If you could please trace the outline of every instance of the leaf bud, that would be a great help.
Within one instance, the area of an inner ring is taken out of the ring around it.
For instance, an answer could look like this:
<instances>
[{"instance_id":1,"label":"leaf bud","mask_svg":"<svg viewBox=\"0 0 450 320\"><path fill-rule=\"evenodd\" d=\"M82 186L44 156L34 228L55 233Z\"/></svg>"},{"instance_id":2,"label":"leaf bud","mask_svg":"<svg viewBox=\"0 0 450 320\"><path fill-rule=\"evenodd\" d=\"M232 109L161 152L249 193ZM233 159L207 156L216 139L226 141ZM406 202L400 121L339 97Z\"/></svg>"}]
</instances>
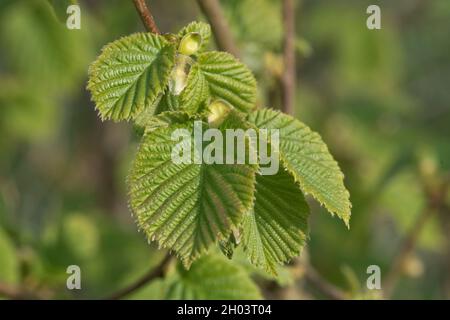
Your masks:
<instances>
[{"instance_id":1,"label":"leaf bud","mask_svg":"<svg viewBox=\"0 0 450 320\"><path fill-rule=\"evenodd\" d=\"M218 127L221 125L228 115L231 109L231 106L226 102L222 100L215 100L209 105L208 122L211 127Z\"/></svg>"},{"instance_id":2,"label":"leaf bud","mask_svg":"<svg viewBox=\"0 0 450 320\"><path fill-rule=\"evenodd\" d=\"M181 39L178 50L181 54L190 56L191 55L195 54L200 49L201 43L202 42L201 35L198 33L188 33Z\"/></svg>"}]
</instances>

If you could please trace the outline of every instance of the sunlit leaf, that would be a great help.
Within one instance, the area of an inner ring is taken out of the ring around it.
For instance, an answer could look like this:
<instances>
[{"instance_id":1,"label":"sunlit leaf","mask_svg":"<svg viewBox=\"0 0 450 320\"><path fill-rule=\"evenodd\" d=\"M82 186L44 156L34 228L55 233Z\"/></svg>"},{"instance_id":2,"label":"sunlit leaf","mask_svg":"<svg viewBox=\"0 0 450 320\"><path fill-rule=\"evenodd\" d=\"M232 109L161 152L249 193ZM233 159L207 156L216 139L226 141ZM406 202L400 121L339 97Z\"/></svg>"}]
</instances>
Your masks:
<instances>
[{"instance_id":1,"label":"sunlit leaf","mask_svg":"<svg viewBox=\"0 0 450 320\"><path fill-rule=\"evenodd\" d=\"M257 175L256 180L256 192L254 210L245 215L243 226L243 244L247 255L252 263L270 273L275 274L277 265L290 261L294 257L299 255L308 233L307 221L309 209L302 193L296 185L292 176L282 169L275 175Z\"/></svg>"},{"instance_id":2,"label":"sunlit leaf","mask_svg":"<svg viewBox=\"0 0 450 320\"><path fill-rule=\"evenodd\" d=\"M138 33L115 41L104 48L101 54L89 69L89 79L88 88L91 92L94 101L102 119L123 120L132 119L146 108L154 107L159 95L163 93L168 81L175 57L175 47L161 36L148 33Z\"/></svg>"},{"instance_id":3,"label":"sunlit leaf","mask_svg":"<svg viewBox=\"0 0 450 320\"><path fill-rule=\"evenodd\" d=\"M241 112L247 112L254 108L256 100L256 82L254 77L249 69L230 54L223 52L217 52L213 51L200 54L196 64L194 64L190 73L187 86L182 93L182 101L187 104L189 108L194 110L208 98L208 92L211 99L221 99L227 102Z\"/></svg>"},{"instance_id":4,"label":"sunlit leaf","mask_svg":"<svg viewBox=\"0 0 450 320\"><path fill-rule=\"evenodd\" d=\"M250 165L197 164L192 161L187 164L176 164L172 158L172 149L180 142L171 140L171 136L175 129L185 129L188 133L188 148L194 148L193 134L194 128L192 121L184 123L179 123L161 127L147 132L142 141L129 180L130 200L131 206L140 227L151 240L156 240L160 246L174 250L187 266L207 250L211 244L228 236L233 226L239 225L245 212L251 209L253 202L255 167Z\"/></svg>"},{"instance_id":5,"label":"sunlit leaf","mask_svg":"<svg viewBox=\"0 0 450 320\"><path fill-rule=\"evenodd\" d=\"M322 204L333 214L335 214L342 219L348 226L351 213L351 204L349 198L349 193L343 184L344 176L335 160L334 160L327 147L318 134L310 130L310 128L291 116L269 109L264 109L251 113L248 119L259 128L278 129L280 136L280 157L285 168L292 174L296 181L298 181L303 192L310 194Z\"/></svg>"}]
</instances>

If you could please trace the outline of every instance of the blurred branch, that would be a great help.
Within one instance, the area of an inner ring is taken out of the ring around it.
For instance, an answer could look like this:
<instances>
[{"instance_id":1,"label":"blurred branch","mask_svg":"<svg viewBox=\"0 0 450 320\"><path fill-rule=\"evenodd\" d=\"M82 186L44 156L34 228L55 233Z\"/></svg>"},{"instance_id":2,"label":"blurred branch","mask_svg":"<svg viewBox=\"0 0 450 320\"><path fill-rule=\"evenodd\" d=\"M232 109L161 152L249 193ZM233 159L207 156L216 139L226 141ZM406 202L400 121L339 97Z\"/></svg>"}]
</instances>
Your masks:
<instances>
[{"instance_id":1,"label":"blurred branch","mask_svg":"<svg viewBox=\"0 0 450 320\"><path fill-rule=\"evenodd\" d=\"M446 254L445 264L446 266L446 270L450 270L450 206L446 203L445 203L440 213L440 217L442 232L445 236L447 241L445 242ZM450 299L450 273L446 272L446 281L442 284L445 294L445 299Z\"/></svg>"},{"instance_id":2,"label":"blurred branch","mask_svg":"<svg viewBox=\"0 0 450 320\"><path fill-rule=\"evenodd\" d=\"M2 283L0 283L0 297L4 297L8 299L16 300L20 300L45 299L45 296L38 293L33 292L17 287L8 284Z\"/></svg>"},{"instance_id":3,"label":"blurred branch","mask_svg":"<svg viewBox=\"0 0 450 320\"><path fill-rule=\"evenodd\" d=\"M432 188L424 181L424 189L427 199L427 204L424 210L419 215L403 241L398 252L395 257L390 270L383 283L383 294L385 298L390 298L398 281L402 275L404 266L410 256L414 251L420 238L421 233L429 219L433 214L441 210L445 205L445 199L449 186L450 181L449 177L446 177L443 182L441 182L438 188Z\"/></svg>"},{"instance_id":4,"label":"blurred branch","mask_svg":"<svg viewBox=\"0 0 450 320\"><path fill-rule=\"evenodd\" d=\"M293 114L295 97L296 73L295 50L295 9L294 0L283 0L282 7L283 16L284 36L283 52L284 70L281 81L282 85L282 111L288 114Z\"/></svg>"},{"instance_id":5,"label":"blurred branch","mask_svg":"<svg viewBox=\"0 0 450 320\"><path fill-rule=\"evenodd\" d=\"M197 0L197 2L203 14L204 14L211 26L218 48L223 51L227 51L237 57L239 57L239 51L234 41L231 31L227 22L224 16L223 11L218 0Z\"/></svg>"},{"instance_id":6,"label":"blurred branch","mask_svg":"<svg viewBox=\"0 0 450 320\"><path fill-rule=\"evenodd\" d=\"M322 277L319 273L308 261L307 254L305 249L301 257L298 257L292 260L288 266L291 275L295 283L302 280L306 281L310 287L327 299L332 300L344 300L348 298L345 292ZM303 299L304 297L299 289L299 286L294 285L289 287L282 287L275 281L270 281L264 291L266 299L279 299L283 300L290 299Z\"/></svg>"},{"instance_id":7,"label":"blurred branch","mask_svg":"<svg viewBox=\"0 0 450 320\"><path fill-rule=\"evenodd\" d=\"M345 292L340 289L329 282L320 275L312 266L308 264L309 265L305 265L305 269L304 278L323 295L327 298L333 300L343 300L347 299Z\"/></svg>"},{"instance_id":8,"label":"blurred branch","mask_svg":"<svg viewBox=\"0 0 450 320\"><path fill-rule=\"evenodd\" d=\"M443 234L446 240L445 243L445 266L446 270L450 270L450 207L447 203L443 203L442 209L439 213L439 223ZM447 271L445 282L442 283L442 288L445 295L443 299L450 299L450 273Z\"/></svg>"},{"instance_id":9,"label":"blurred branch","mask_svg":"<svg viewBox=\"0 0 450 320\"><path fill-rule=\"evenodd\" d=\"M160 32L149 9L146 4L145 0L133 0L135 6L140 16L143 23L147 30L148 31L156 34L160 34Z\"/></svg>"},{"instance_id":10,"label":"blurred branch","mask_svg":"<svg viewBox=\"0 0 450 320\"><path fill-rule=\"evenodd\" d=\"M410 1L407 6L405 11L399 15L399 16L396 20L399 25L403 26L414 23L419 18L424 16L424 14L428 9L431 2L430 0L417 0L413 1Z\"/></svg>"},{"instance_id":11,"label":"blurred branch","mask_svg":"<svg viewBox=\"0 0 450 320\"><path fill-rule=\"evenodd\" d=\"M108 297L107 300L119 300L140 289L155 279L163 277L170 262L172 257L168 252L161 262L154 268L153 268L146 274L141 278L127 287L119 290Z\"/></svg>"},{"instance_id":12,"label":"blurred branch","mask_svg":"<svg viewBox=\"0 0 450 320\"><path fill-rule=\"evenodd\" d=\"M2 296L11 299L18 300L22 299L23 295L21 291L17 288L3 283L0 283L0 296Z\"/></svg>"},{"instance_id":13,"label":"blurred branch","mask_svg":"<svg viewBox=\"0 0 450 320\"><path fill-rule=\"evenodd\" d=\"M391 269L386 277L382 287L383 289L383 294L385 298L389 298L392 294L395 287L400 277L401 277L403 268L408 258L414 250L419 239L421 232L429 218L433 213L434 210L428 205L427 208L420 213L409 232L401 245L399 250L393 261Z\"/></svg>"}]
</instances>

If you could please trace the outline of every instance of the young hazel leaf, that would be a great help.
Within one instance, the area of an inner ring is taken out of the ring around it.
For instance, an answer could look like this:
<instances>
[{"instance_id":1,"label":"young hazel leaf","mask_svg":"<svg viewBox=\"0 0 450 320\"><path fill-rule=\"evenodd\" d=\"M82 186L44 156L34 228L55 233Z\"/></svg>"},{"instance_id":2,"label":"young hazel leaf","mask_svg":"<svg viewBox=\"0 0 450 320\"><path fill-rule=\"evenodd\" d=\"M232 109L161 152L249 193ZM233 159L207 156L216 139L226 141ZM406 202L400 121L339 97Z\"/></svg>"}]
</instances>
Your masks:
<instances>
[{"instance_id":1,"label":"young hazel leaf","mask_svg":"<svg viewBox=\"0 0 450 320\"><path fill-rule=\"evenodd\" d=\"M327 147L318 134L310 130L310 128L291 116L269 109L262 109L250 114L248 120L259 128L275 129L279 129L280 137L280 155L282 162L287 169L299 183L301 188L305 193L309 193L329 210L333 214L337 214L348 226L351 213L351 204L349 198L349 193L346 189L343 182L344 176L337 163L329 152Z\"/></svg>"},{"instance_id":2,"label":"young hazel leaf","mask_svg":"<svg viewBox=\"0 0 450 320\"><path fill-rule=\"evenodd\" d=\"M180 97L184 110L193 113L200 111L207 104L210 95L209 86L204 75L201 70L199 65L197 64L192 66L187 79L187 86L182 92Z\"/></svg>"},{"instance_id":3,"label":"young hazel leaf","mask_svg":"<svg viewBox=\"0 0 450 320\"><path fill-rule=\"evenodd\" d=\"M188 83L181 95L182 102L188 106L190 110L195 110L210 97L210 100L221 99L227 102L238 110L245 113L249 112L254 106L256 102L256 81L253 75L249 69L230 54L223 52L212 51L203 53L198 56L197 63L193 65L188 78Z\"/></svg>"},{"instance_id":4,"label":"young hazel leaf","mask_svg":"<svg viewBox=\"0 0 450 320\"><path fill-rule=\"evenodd\" d=\"M157 115L163 112L172 111L177 111L179 108L179 100L178 96L173 95L169 90L165 90L167 91L164 93L154 109L152 107L151 112L152 110L151 116Z\"/></svg>"},{"instance_id":5,"label":"young hazel leaf","mask_svg":"<svg viewBox=\"0 0 450 320\"><path fill-rule=\"evenodd\" d=\"M155 102L160 94L162 94L168 82L175 58L176 47L161 36L148 33L138 33L120 39L106 46L101 54L89 69L89 77L88 88L91 92L94 101L102 119L111 119L116 121L132 119L146 108L155 107Z\"/></svg>"},{"instance_id":6,"label":"young hazel leaf","mask_svg":"<svg viewBox=\"0 0 450 320\"><path fill-rule=\"evenodd\" d=\"M171 125L178 124L184 124L191 120L193 121L199 118L196 116L192 116L186 112L178 111L174 111L172 112L164 112L150 118L148 120L145 124L145 132L149 132L162 127L167 127Z\"/></svg>"},{"instance_id":7,"label":"young hazel leaf","mask_svg":"<svg viewBox=\"0 0 450 320\"><path fill-rule=\"evenodd\" d=\"M179 268L176 276L172 278L168 285L166 296L167 299L203 299L226 300L240 300L245 299L249 300L262 299L261 295L257 286L251 279L248 273L239 265L230 261L219 255L209 255L201 258L193 263L189 271Z\"/></svg>"},{"instance_id":8,"label":"young hazel leaf","mask_svg":"<svg viewBox=\"0 0 450 320\"><path fill-rule=\"evenodd\" d=\"M149 239L157 241L160 246L174 250L186 266L190 265L193 261L206 251L211 244L228 236L232 228L240 224L244 214L252 208L256 167L250 165L200 164L190 162L177 164L172 158L172 149L181 142L172 140L171 136L175 129L185 129L188 134L188 147L194 148L193 127L193 122L179 123L165 126L163 119L162 126L147 132L142 141L129 179L130 201L131 207L138 221L140 228L144 230ZM178 115L173 118L178 122L183 115Z\"/></svg>"},{"instance_id":9,"label":"young hazel leaf","mask_svg":"<svg viewBox=\"0 0 450 320\"><path fill-rule=\"evenodd\" d=\"M243 241L244 249L251 262L258 267L265 269L268 273L275 274L277 265L287 262L294 257L299 255L302 248L307 237L308 231L307 221L309 213L309 208L302 193L297 186L292 176L282 169L275 175L257 175L256 180L256 195L254 208L253 212L246 214L243 224Z\"/></svg>"}]
</instances>

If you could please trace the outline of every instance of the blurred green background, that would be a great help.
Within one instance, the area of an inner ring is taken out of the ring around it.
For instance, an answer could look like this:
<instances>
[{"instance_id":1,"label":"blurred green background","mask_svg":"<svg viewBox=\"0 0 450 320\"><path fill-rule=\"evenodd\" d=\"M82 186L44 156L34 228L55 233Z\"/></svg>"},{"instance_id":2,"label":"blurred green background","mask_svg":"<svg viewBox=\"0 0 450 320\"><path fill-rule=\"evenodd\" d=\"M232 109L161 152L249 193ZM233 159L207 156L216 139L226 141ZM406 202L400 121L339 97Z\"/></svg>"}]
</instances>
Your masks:
<instances>
[{"instance_id":1,"label":"blurred green background","mask_svg":"<svg viewBox=\"0 0 450 320\"><path fill-rule=\"evenodd\" d=\"M350 230L311 200L311 234L304 256L324 280L346 292L350 298L375 298L379 296L366 290L367 266L380 265L383 277L389 273L403 243L426 210L434 211L420 226L416 243L402 265L391 297L411 299L450 299L450 193L443 188L450 169L450 1L446 0L327 0L297 0L296 16L297 82L295 116L321 134L346 175L345 182L350 191L353 206ZM105 44L120 37L144 29L131 0L79 1L81 9L81 30L68 30L65 25L65 11L54 10L46 0L0 0L0 283L43 292L48 298L100 298L137 279L164 256L138 232L127 205L125 179L139 140L130 124L101 123L86 90L87 69ZM279 77L282 70L282 44L283 32L280 0L222 0L222 5L244 61L254 71L259 83L259 104L276 108L280 105ZM325 298L304 281L301 273L288 266L276 282L248 267L238 254L237 261L259 286L263 296L273 298ZM162 32L175 32L190 21L204 20L194 0L150 0L149 5ZM66 290L66 267L75 264L82 269L82 291ZM144 299L168 297L163 281L158 280L131 297ZM377 3L382 9L382 30L367 30L366 7ZM172 278L190 276L181 270ZM439 204L430 206L438 194Z\"/></svg>"}]
</instances>

